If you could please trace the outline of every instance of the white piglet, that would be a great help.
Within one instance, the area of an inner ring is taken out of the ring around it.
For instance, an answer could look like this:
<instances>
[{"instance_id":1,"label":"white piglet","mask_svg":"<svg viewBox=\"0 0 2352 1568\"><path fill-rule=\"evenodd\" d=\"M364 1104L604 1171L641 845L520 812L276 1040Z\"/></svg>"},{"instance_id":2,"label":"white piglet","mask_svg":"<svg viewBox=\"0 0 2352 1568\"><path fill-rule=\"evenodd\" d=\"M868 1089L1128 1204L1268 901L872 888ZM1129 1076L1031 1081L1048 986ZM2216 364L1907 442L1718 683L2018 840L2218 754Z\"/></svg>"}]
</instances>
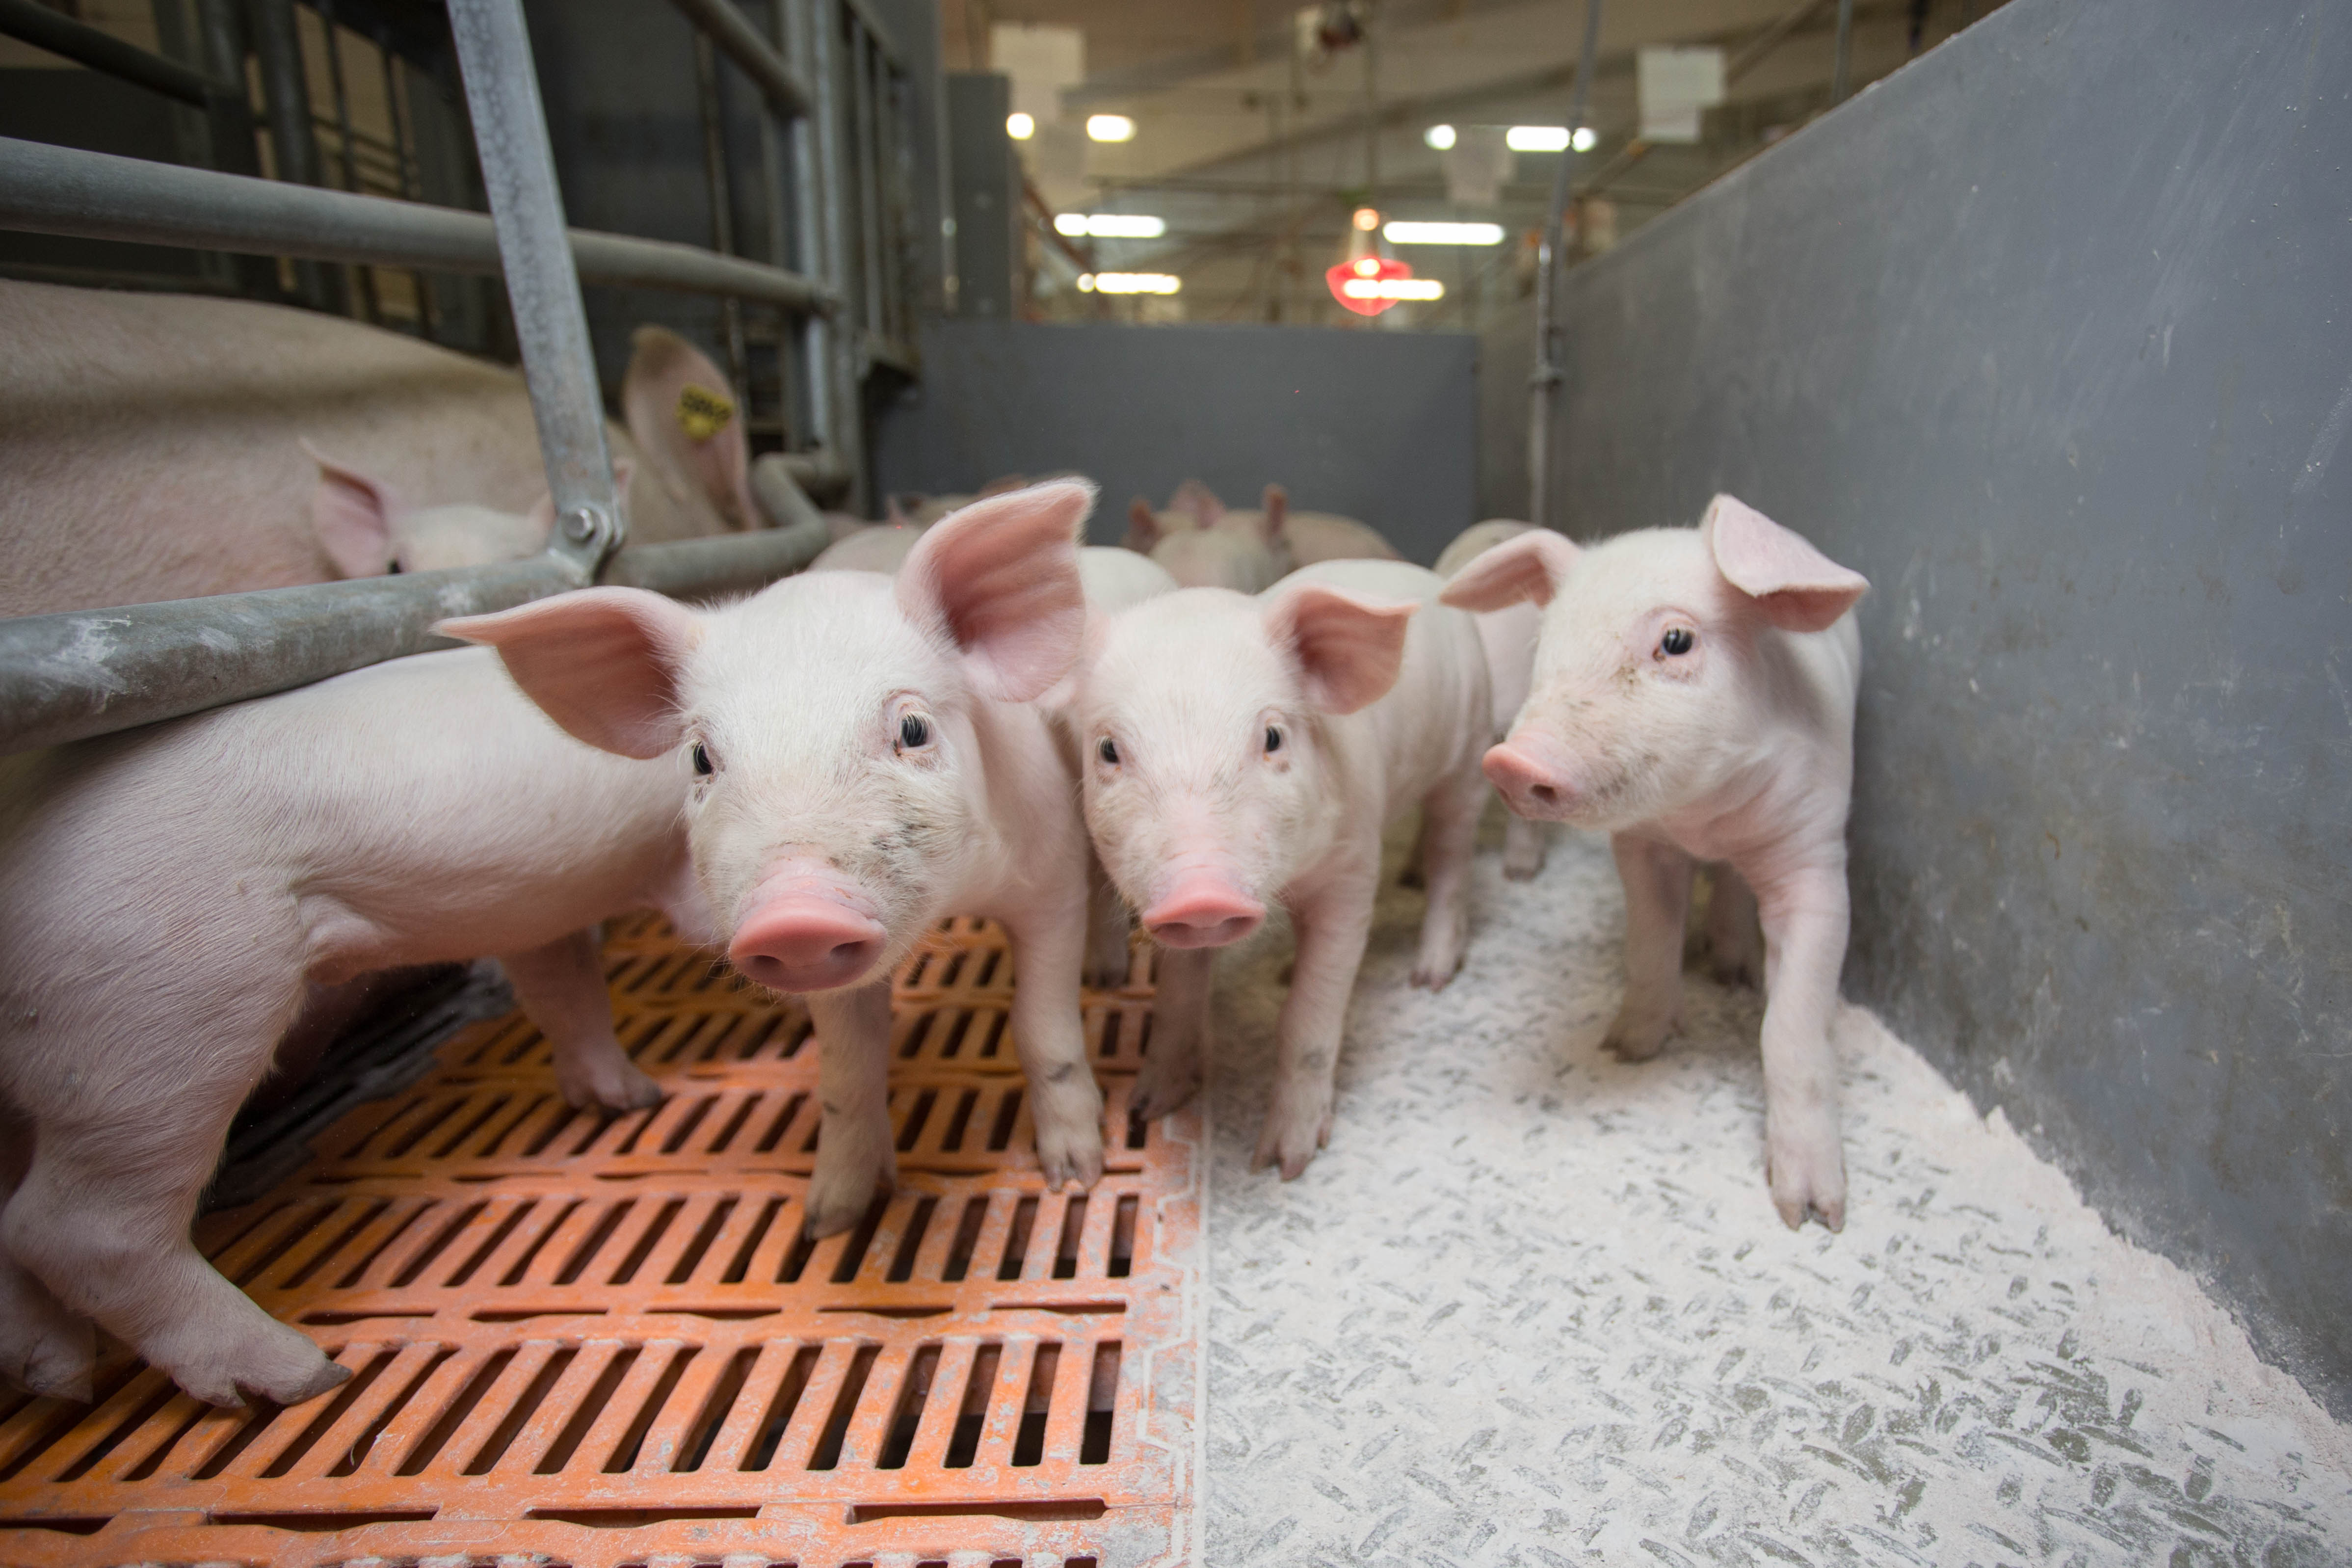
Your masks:
<instances>
[{"instance_id":1,"label":"white piglet","mask_svg":"<svg viewBox=\"0 0 2352 1568\"><path fill-rule=\"evenodd\" d=\"M977 500L925 531L894 577L847 570L790 578L730 607L701 613L639 589L593 589L445 625L446 633L497 646L521 688L572 735L624 756L690 758L685 829L705 902L736 967L758 984L807 995L819 1035L823 1128L804 1217L814 1237L849 1229L896 1177L887 1091L890 972L946 914L992 915L1009 929L1020 978L1010 1023L1029 1087L1040 1163L1048 1185L1093 1184L1102 1171L1101 1099L1085 1053L1078 991L1087 933L1087 850L1068 766L1038 699L1066 676L1079 650L1085 616L1074 536L1093 501L1091 485L1061 481Z\"/></svg>"},{"instance_id":2,"label":"white piglet","mask_svg":"<svg viewBox=\"0 0 2352 1568\"><path fill-rule=\"evenodd\" d=\"M482 649L403 658L254 702L0 763L0 1131L16 1159L0 1162L0 1373L45 1394L89 1398L95 1320L199 1399L235 1405L243 1392L293 1405L346 1378L300 1331L273 1321L194 1250L187 1229L234 1113L264 1074L310 988L400 965L500 954L525 1009L551 1041L560 1089L574 1106L614 1111L655 1104L661 1093L616 1043L593 922L640 908L662 906L688 931L700 926L679 816L688 785L682 757L627 762L581 745L547 722Z\"/></svg>"},{"instance_id":3,"label":"white piglet","mask_svg":"<svg viewBox=\"0 0 2352 1568\"><path fill-rule=\"evenodd\" d=\"M1494 739L1500 742L1516 721L1529 691L1541 615L1533 603L1522 602L1476 615L1477 627L1489 666ZM1475 524L1454 539L1441 554L1434 568L1440 577L1450 580L1482 553L1532 530L1531 524L1507 520L1491 520ZM1503 869L1507 879L1530 879L1541 870L1547 856L1546 828L1541 822L1512 813L1506 818Z\"/></svg>"},{"instance_id":4,"label":"white piglet","mask_svg":"<svg viewBox=\"0 0 2352 1568\"><path fill-rule=\"evenodd\" d=\"M1767 1008L1762 1026L1768 1181L1776 1207L1792 1228L1811 1211L1840 1229L1846 1202L1831 1029L1850 923L1845 842L1861 647L1853 611L1868 582L1733 497L1717 496L1697 530L1640 530L1584 549L1547 530L1531 531L1475 558L1444 589L1445 602L1488 614L1527 600L1545 607L1531 693L1507 739L1486 755L1486 771L1517 813L1611 833L1628 909L1625 998L1603 1044L1624 1060L1654 1057L1680 1022L1684 918L1695 861L1726 862L1755 894L1766 942Z\"/></svg>"},{"instance_id":5,"label":"white piglet","mask_svg":"<svg viewBox=\"0 0 2352 1568\"><path fill-rule=\"evenodd\" d=\"M1434 604L1442 580L1409 563L1352 560L1303 569L1255 598L1213 587L1167 594L1092 624L1075 715L1084 748L1087 820L1105 868L1162 948L1159 1024L1132 1104L1147 1117L1175 1110L1197 1089L1207 1017L1210 951L1250 935L1277 900L1290 910L1298 940L1293 984L1278 1021L1278 1080L1255 1160L1295 1178L1328 1139L1344 1017L1370 928L1384 826L1419 805L1424 810L1428 902L1413 981L1440 988L1458 969L1466 935L1465 878L1484 791L1478 761L1490 738L1488 672L1472 617Z\"/></svg>"}]
</instances>

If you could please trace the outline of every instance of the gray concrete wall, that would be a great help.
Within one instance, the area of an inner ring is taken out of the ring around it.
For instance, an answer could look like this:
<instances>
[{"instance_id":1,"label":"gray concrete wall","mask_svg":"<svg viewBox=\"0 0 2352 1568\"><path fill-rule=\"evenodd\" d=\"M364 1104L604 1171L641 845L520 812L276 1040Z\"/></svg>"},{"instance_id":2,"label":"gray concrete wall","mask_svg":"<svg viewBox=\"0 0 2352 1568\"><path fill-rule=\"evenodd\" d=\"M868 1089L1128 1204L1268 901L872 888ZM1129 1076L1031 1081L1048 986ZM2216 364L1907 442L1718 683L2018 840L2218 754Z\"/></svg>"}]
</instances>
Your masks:
<instances>
[{"instance_id":1,"label":"gray concrete wall","mask_svg":"<svg viewBox=\"0 0 2352 1568\"><path fill-rule=\"evenodd\" d=\"M1108 544L1121 536L1129 497L1143 493L1160 506L1185 478L1202 479L1231 506L1254 505L1266 482L1283 482L1297 507L1353 515L1381 530L1407 557L1427 563L1476 515L1476 340L1465 334L1351 331L1264 326L1005 323L956 319L928 323L923 337L923 382L881 415L876 437L876 469L886 490L965 491L1002 473L1085 472L1104 487L1091 537Z\"/></svg>"},{"instance_id":2,"label":"gray concrete wall","mask_svg":"<svg viewBox=\"0 0 2352 1568\"><path fill-rule=\"evenodd\" d=\"M2352 1009L2352 12L2294 0L2021 0L1705 192L1570 279L1561 524L1580 534L1695 519L1712 490L1731 489L1870 575L1853 845L1855 934L1845 982L1988 1107L1998 1105L2124 1230L2198 1270L2339 1417L2352 1416L2352 1161L2347 1144Z\"/></svg>"}]
</instances>

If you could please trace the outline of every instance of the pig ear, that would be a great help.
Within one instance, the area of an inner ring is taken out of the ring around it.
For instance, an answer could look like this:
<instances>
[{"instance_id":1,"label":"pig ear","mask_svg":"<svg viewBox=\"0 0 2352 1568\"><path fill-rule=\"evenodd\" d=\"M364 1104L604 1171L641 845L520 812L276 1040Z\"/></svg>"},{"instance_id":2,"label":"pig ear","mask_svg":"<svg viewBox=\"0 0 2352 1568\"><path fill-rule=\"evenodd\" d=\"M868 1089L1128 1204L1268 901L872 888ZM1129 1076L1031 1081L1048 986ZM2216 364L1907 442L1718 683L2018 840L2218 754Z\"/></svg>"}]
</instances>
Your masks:
<instances>
[{"instance_id":1,"label":"pig ear","mask_svg":"<svg viewBox=\"0 0 2352 1568\"><path fill-rule=\"evenodd\" d=\"M1755 599L1768 622L1784 630L1810 632L1826 629L1852 608L1870 586L1864 576L1830 560L1801 538L1727 494L1717 494L1711 502L1700 526L1720 572L1732 585Z\"/></svg>"},{"instance_id":2,"label":"pig ear","mask_svg":"<svg viewBox=\"0 0 2352 1568\"><path fill-rule=\"evenodd\" d=\"M927 530L896 574L896 600L911 621L937 628L956 644L972 686L984 696L1005 701L1032 701L1061 679L1078 655L1085 615L1075 537L1095 501L1095 486L1082 479L1047 484L974 501Z\"/></svg>"},{"instance_id":3,"label":"pig ear","mask_svg":"<svg viewBox=\"0 0 2352 1568\"><path fill-rule=\"evenodd\" d=\"M1189 513L1200 529L1213 529L1223 517L1225 510L1222 501L1205 484L1195 479L1189 479L1181 482L1171 497L1171 509Z\"/></svg>"},{"instance_id":4,"label":"pig ear","mask_svg":"<svg viewBox=\"0 0 2352 1568\"><path fill-rule=\"evenodd\" d=\"M707 356L677 333L657 326L642 326L633 335L633 354L623 382L622 406L629 434L650 466L677 491L705 497L730 530L758 527L761 516L750 496L748 446L738 405L725 375Z\"/></svg>"},{"instance_id":5,"label":"pig ear","mask_svg":"<svg viewBox=\"0 0 2352 1568\"><path fill-rule=\"evenodd\" d=\"M1545 528L1536 528L1480 553L1457 570L1439 595L1442 604L1479 613L1498 610L1524 601L1547 605L1578 558L1578 547L1559 534Z\"/></svg>"},{"instance_id":6,"label":"pig ear","mask_svg":"<svg viewBox=\"0 0 2352 1568\"><path fill-rule=\"evenodd\" d=\"M661 595L639 589L602 587L562 594L495 614L443 621L434 629L442 635L496 647L517 685L562 729L593 746L625 756L652 759L674 749L686 738L678 710L682 664L702 637L701 621L694 613Z\"/></svg>"},{"instance_id":7,"label":"pig ear","mask_svg":"<svg viewBox=\"0 0 2352 1568\"><path fill-rule=\"evenodd\" d=\"M407 510L389 485L327 458L306 440L300 443L320 471L312 500L312 520L316 536L341 577L353 578L384 574L396 562L391 537L391 521Z\"/></svg>"},{"instance_id":8,"label":"pig ear","mask_svg":"<svg viewBox=\"0 0 2352 1568\"><path fill-rule=\"evenodd\" d=\"M1269 545L1281 534L1286 521L1288 501L1286 491L1280 484L1268 484L1263 492L1260 533Z\"/></svg>"},{"instance_id":9,"label":"pig ear","mask_svg":"<svg viewBox=\"0 0 2352 1568\"><path fill-rule=\"evenodd\" d=\"M1363 599L1321 584L1303 582L1279 593L1265 605L1264 621L1270 641L1290 649L1303 674L1307 700L1319 710L1335 714L1353 713L1386 695L1399 677L1408 624L1418 605Z\"/></svg>"},{"instance_id":10,"label":"pig ear","mask_svg":"<svg viewBox=\"0 0 2352 1568\"><path fill-rule=\"evenodd\" d=\"M1131 500L1129 515L1129 526L1124 541L1126 548L1148 555L1161 540L1162 531L1158 517L1146 499L1139 496Z\"/></svg>"}]
</instances>

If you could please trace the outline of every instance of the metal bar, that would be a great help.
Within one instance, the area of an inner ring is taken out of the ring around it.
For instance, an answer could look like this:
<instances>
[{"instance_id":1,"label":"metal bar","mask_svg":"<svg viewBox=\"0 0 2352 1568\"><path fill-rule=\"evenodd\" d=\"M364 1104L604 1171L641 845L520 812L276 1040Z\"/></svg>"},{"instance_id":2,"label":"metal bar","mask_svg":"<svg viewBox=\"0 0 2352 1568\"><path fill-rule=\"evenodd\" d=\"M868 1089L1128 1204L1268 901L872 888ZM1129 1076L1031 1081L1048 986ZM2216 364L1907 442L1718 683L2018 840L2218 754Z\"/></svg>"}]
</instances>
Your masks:
<instances>
[{"instance_id":1,"label":"metal bar","mask_svg":"<svg viewBox=\"0 0 2352 1568\"><path fill-rule=\"evenodd\" d=\"M345 191L361 193L354 133L341 58L333 0L315 0L317 13L323 26L330 81L334 102L334 120ZM358 285L364 319L372 323L381 323L382 316L373 269L363 265L353 268L353 277Z\"/></svg>"},{"instance_id":2,"label":"metal bar","mask_svg":"<svg viewBox=\"0 0 2352 1568\"><path fill-rule=\"evenodd\" d=\"M763 38L730 0L672 0L672 4L694 25L699 34L723 52L759 87L779 113L789 117L807 113L813 101L806 85L779 51Z\"/></svg>"},{"instance_id":3,"label":"metal bar","mask_svg":"<svg viewBox=\"0 0 2352 1568\"><path fill-rule=\"evenodd\" d=\"M850 27L845 66L849 80L851 125L846 142L850 156L857 206L858 265L863 284L857 318L863 331L877 335L884 331L879 199L879 155L877 140L870 42L860 26Z\"/></svg>"},{"instance_id":4,"label":"metal bar","mask_svg":"<svg viewBox=\"0 0 2352 1568\"><path fill-rule=\"evenodd\" d=\"M250 0L247 8L251 25L251 40L258 66L277 180L307 186L324 187L292 0ZM329 273L310 259L299 259L294 268L299 296L312 307L341 314L345 300L341 276Z\"/></svg>"},{"instance_id":5,"label":"metal bar","mask_svg":"<svg viewBox=\"0 0 2352 1568\"><path fill-rule=\"evenodd\" d=\"M550 547L593 567L626 539L626 518L614 487L598 380L577 272L573 264L535 68L520 0L449 0L450 18L528 386L557 519Z\"/></svg>"},{"instance_id":6,"label":"metal bar","mask_svg":"<svg viewBox=\"0 0 2352 1568\"><path fill-rule=\"evenodd\" d=\"M711 209L712 249L724 256L735 253L731 187L728 174L720 84L715 47L709 37L698 33L695 43L698 97L700 112L708 196ZM739 301L730 298L722 303L722 322L730 379L735 395L748 404L748 383L742 317Z\"/></svg>"},{"instance_id":7,"label":"metal bar","mask_svg":"<svg viewBox=\"0 0 2352 1568\"><path fill-rule=\"evenodd\" d=\"M285 690L394 658L455 646L429 631L440 619L499 610L588 584L580 563L551 552L530 559L482 567L395 575L0 621L0 755L84 739ZM784 529L622 549L606 560L601 580L691 598L744 592L800 569L825 546L827 534L820 519Z\"/></svg>"},{"instance_id":8,"label":"metal bar","mask_svg":"<svg viewBox=\"0 0 2352 1568\"><path fill-rule=\"evenodd\" d=\"M1572 187L1573 170L1579 156L1572 145L1560 153L1553 189L1548 203L1538 265L1535 364L1530 379L1529 469L1530 487L1528 521L1539 526L1549 526L1550 442L1554 398L1562 376L1556 356L1555 296L1562 237L1562 213ZM1586 0L1584 29L1572 90L1570 121L1571 135L1586 122L1602 0Z\"/></svg>"},{"instance_id":9,"label":"metal bar","mask_svg":"<svg viewBox=\"0 0 2352 1568\"><path fill-rule=\"evenodd\" d=\"M810 68L816 99L814 115L815 172L811 184L823 213L824 277L845 296L849 287L840 81L835 56L841 34L839 0L800 0L808 27ZM826 383L826 439L849 474L853 509L866 512L873 501L864 459L854 313L845 308L829 325L817 376Z\"/></svg>"},{"instance_id":10,"label":"metal bar","mask_svg":"<svg viewBox=\"0 0 2352 1568\"><path fill-rule=\"evenodd\" d=\"M188 67L151 53L32 0L0 0L0 33L103 73L202 109L211 110L215 94L233 89Z\"/></svg>"},{"instance_id":11,"label":"metal bar","mask_svg":"<svg viewBox=\"0 0 2352 1568\"><path fill-rule=\"evenodd\" d=\"M1849 94L1851 80L1852 37L1853 0L1838 0L1835 42L1835 60L1832 93L1832 104L1843 103Z\"/></svg>"},{"instance_id":12,"label":"metal bar","mask_svg":"<svg viewBox=\"0 0 2352 1568\"><path fill-rule=\"evenodd\" d=\"M497 273L501 266L492 219L480 214L163 164L0 137L0 229L483 274ZM752 298L805 311L834 308L832 291L804 277L740 258L717 257L695 247L572 229L569 236L578 275L586 282Z\"/></svg>"},{"instance_id":13,"label":"metal bar","mask_svg":"<svg viewBox=\"0 0 2352 1568\"><path fill-rule=\"evenodd\" d=\"M786 267L790 251L784 201L786 181L783 119L770 103L759 115L760 157L765 236L764 256L771 266ZM780 314L774 321L774 359L775 405L787 449L793 445L798 399L794 396L793 337L788 321ZM782 43L783 9L780 0L768 0L769 15ZM747 382L745 389L747 403L751 390Z\"/></svg>"},{"instance_id":14,"label":"metal bar","mask_svg":"<svg viewBox=\"0 0 2352 1568\"><path fill-rule=\"evenodd\" d=\"M391 658L446 645L428 633L440 618L499 609L586 583L586 573L574 563L550 555L493 567L408 574L0 621L0 751L10 752L101 734L297 687Z\"/></svg>"}]
</instances>

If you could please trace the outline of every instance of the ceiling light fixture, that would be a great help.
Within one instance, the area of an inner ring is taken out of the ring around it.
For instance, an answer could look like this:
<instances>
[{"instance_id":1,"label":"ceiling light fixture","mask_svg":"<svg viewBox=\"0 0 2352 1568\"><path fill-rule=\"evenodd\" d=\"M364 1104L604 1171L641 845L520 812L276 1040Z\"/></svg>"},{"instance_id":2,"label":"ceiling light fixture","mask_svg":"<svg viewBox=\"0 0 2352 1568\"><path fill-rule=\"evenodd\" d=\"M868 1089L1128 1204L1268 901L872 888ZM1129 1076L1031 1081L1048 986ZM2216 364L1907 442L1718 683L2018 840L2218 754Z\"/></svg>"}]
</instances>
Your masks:
<instances>
[{"instance_id":1,"label":"ceiling light fixture","mask_svg":"<svg viewBox=\"0 0 2352 1568\"><path fill-rule=\"evenodd\" d=\"M1176 276L1158 273L1123 273L1103 272L1093 275L1094 291L1108 294L1141 294L1173 295L1181 289L1181 279Z\"/></svg>"},{"instance_id":2,"label":"ceiling light fixture","mask_svg":"<svg viewBox=\"0 0 2352 1568\"><path fill-rule=\"evenodd\" d=\"M1570 139L1570 144L1574 151L1580 153L1590 152L1598 144L1598 132L1590 126L1579 126L1573 132Z\"/></svg>"},{"instance_id":3,"label":"ceiling light fixture","mask_svg":"<svg viewBox=\"0 0 2352 1568\"><path fill-rule=\"evenodd\" d=\"M1485 222L1421 221L1391 220L1381 229L1385 238L1393 244L1493 246L1501 243L1506 234L1501 225Z\"/></svg>"},{"instance_id":4,"label":"ceiling light fixture","mask_svg":"<svg viewBox=\"0 0 2352 1568\"><path fill-rule=\"evenodd\" d=\"M1570 143L1570 132L1566 126L1521 125L1510 127L1507 132L1506 143L1511 151L1520 153L1558 153L1567 150Z\"/></svg>"},{"instance_id":5,"label":"ceiling light fixture","mask_svg":"<svg viewBox=\"0 0 2352 1568\"><path fill-rule=\"evenodd\" d=\"M1136 133L1136 123L1130 117L1116 114L1097 114L1089 116L1086 123L1087 133L1090 140L1100 142L1123 142L1133 139Z\"/></svg>"},{"instance_id":6,"label":"ceiling light fixture","mask_svg":"<svg viewBox=\"0 0 2352 1568\"><path fill-rule=\"evenodd\" d=\"M1063 213L1055 216L1055 226L1058 233L1067 237L1089 237L1102 238L1151 239L1162 237L1168 228L1164 218L1148 215Z\"/></svg>"},{"instance_id":7,"label":"ceiling light fixture","mask_svg":"<svg viewBox=\"0 0 2352 1568\"><path fill-rule=\"evenodd\" d=\"M1431 301L1444 297L1444 285L1439 280L1406 278L1358 278L1345 280L1341 291L1349 298L1367 300L1377 300L1397 301Z\"/></svg>"},{"instance_id":8,"label":"ceiling light fixture","mask_svg":"<svg viewBox=\"0 0 2352 1568\"><path fill-rule=\"evenodd\" d=\"M1008 115L1005 124L1008 136L1015 141L1024 141L1032 138L1035 131L1035 122L1033 116L1025 112L1015 111Z\"/></svg>"},{"instance_id":9,"label":"ceiling light fixture","mask_svg":"<svg viewBox=\"0 0 2352 1568\"><path fill-rule=\"evenodd\" d=\"M1424 133L1425 145L1434 150L1444 151L1452 149L1456 143L1457 134L1454 127L1450 124L1438 124L1429 127Z\"/></svg>"}]
</instances>

